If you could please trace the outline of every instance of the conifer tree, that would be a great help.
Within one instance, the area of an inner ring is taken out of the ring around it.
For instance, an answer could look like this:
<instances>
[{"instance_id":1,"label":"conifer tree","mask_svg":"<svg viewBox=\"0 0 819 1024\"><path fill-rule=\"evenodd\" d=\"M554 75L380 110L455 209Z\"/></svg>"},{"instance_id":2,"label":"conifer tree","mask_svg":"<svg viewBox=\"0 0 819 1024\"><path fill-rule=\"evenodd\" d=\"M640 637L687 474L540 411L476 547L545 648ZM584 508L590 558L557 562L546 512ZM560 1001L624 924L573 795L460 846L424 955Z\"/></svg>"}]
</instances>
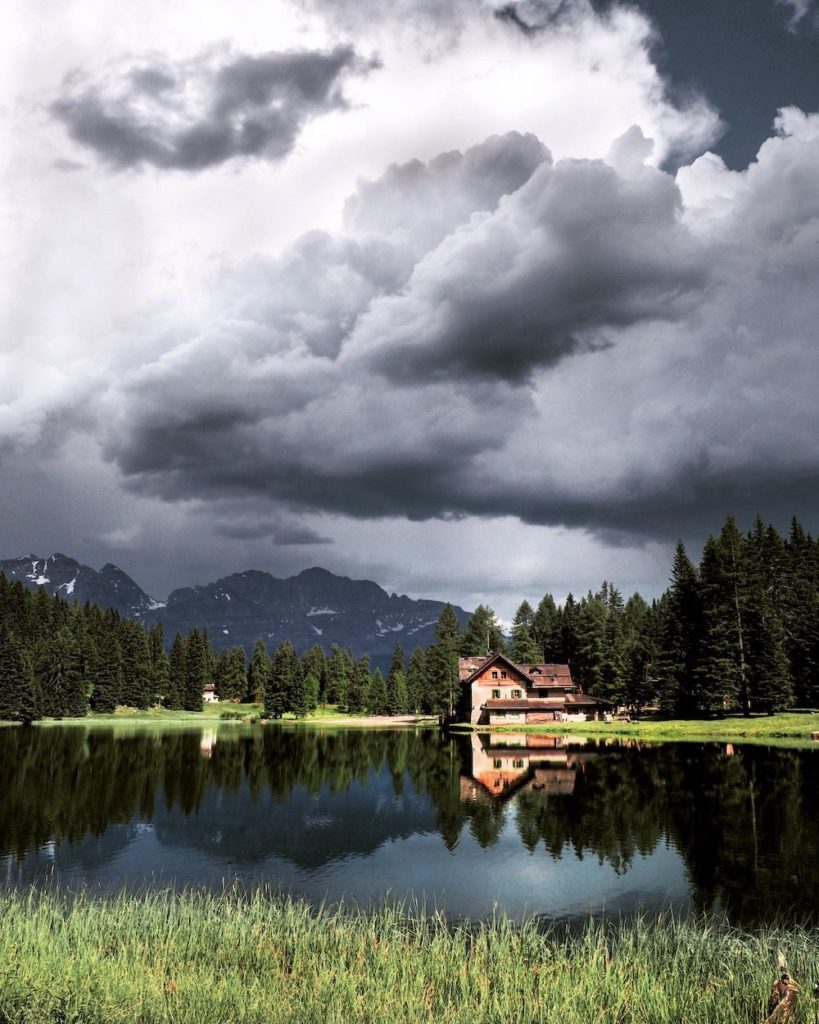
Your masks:
<instances>
[{"instance_id":1,"label":"conifer tree","mask_svg":"<svg viewBox=\"0 0 819 1024\"><path fill-rule=\"evenodd\" d=\"M150 659L151 703L165 704L168 693L170 676L170 665L168 655L165 648L163 623L159 622L151 626L148 637Z\"/></svg>"},{"instance_id":2,"label":"conifer tree","mask_svg":"<svg viewBox=\"0 0 819 1024\"><path fill-rule=\"evenodd\" d=\"M86 716L88 707L78 645L71 631L66 625L57 630L49 640L42 644L36 667L36 678L41 716L58 718Z\"/></svg>"},{"instance_id":3,"label":"conifer tree","mask_svg":"<svg viewBox=\"0 0 819 1024\"><path fill-rule=\"evenodd\" d=\"M184 706L184 695L186 668L186 643L180 634L176 633L171 649L169 659L169 676L167 690L164 703L167 708L173 710L181 710Z\"/></svg>"},{"instance_id":4,"label":"conifer tree","mask_svg":"<svg viewBox=\"0 0 819 1024\"><path fill-rule=\"evenodd\" d=\"M460 647L460 632L457 617L451 605L447 603L442 610L435 628L435 642L427 651L427 673L429 684L430 712L440 715L453 714L459 695L458 654Z\"/></svg>"},{"instance_id":5,"label":"conifer tree","mask_svg":"<svg viewBox=\"0 0 819 1024\"><path fill-rule=\"evenodd\" d=\"M389 713L399 715L408 713L410 709L409 693L406 674L402 671L395 673L392 679L392 697L394 710L390 710Z\"/></svg>"},{"instance_id":6,"label":"conifer tree","mask_svg":"<svg viewBox=\"0 0 819 1024\"><path fill-rule=\"evenodd\" d=\"M535 640L533 636L534 618L534 611L528 601L524 600L517 608L513 621L510 648L510 656L512 661L519 664L528 663L538 663L542 657L542 648Z\"/></svg>"},{"instance_id":7,"label":"conifer tree","mask_svg":"<svg viewBox=\"0 0 819 1024\"><path fill-rule=\"evenodd\" d=\"M306 708L308 712L313 711L318 707L320 695L320 686L319 679L311 672L307 672L303 680L303 686L306 703Z\"/></svg>"},{"instance_id":8,"label":"conifer tree","mask_svg":"<svg viewBox=\"0 0 819 1024\"><path fill-rule=\"evenodd\" d=\"M360 713L365 709L371 685L370 659L368 655L364 655L355 662L353 677L348 689L346 704L347 711L354 713Z\"/></svg>"},{"instance_id":9,"label":"conifer tree","mask_svg":"<svg viewBox=\"0 0 819 1024\"><path fill-rule=\"evenodd\" d=\"M7 633L0 640L0 720L30 724L37 716L37 710L31 663L21 643L13 634Z\"/></svg>"},{"instance_id":10,"label":"conifer tree","mask_svg":"<svg viewBox=\"0 0 819 1024\"><path fill-rule=\"evenodd\" d=\"M416 714L429 709L430 702L429 695L429 680L427 670L426 652L417 646L410 659L407 672L407 687L408 693L407 710Z\"/></svg>"},{"instance_id":11,"label":"conifer tree","mask_svg":"<svg viewBox=\"0 0 819 1024\"><path fill-rule=\"evenodd\" d=\"M348 690L353 680L354 669L351 654L334 643L331 647L331 653L328 661L326 699L328 703L340 707L345 707L347 703Z\"/></svg>"},{"instance_id":12,"label":"conifer tree","mask_svg":"<svg viewBox=\"0 0 819 1024\"><path fill-rule=\"evenodd\" d=\"M286 711L294 711L303 717L307 713L306 703L301 692L302 677L300 664L290 641L284 641L279 645L273 657L264 700L265 714L271 718L281 718Z\"/></svg>"},{"instance_id":13,"label":"conifer tree","mask_svg":"<svg viewBox=\"0 0 819 1024\"><path fill-rule=\"evenodd\" d=\"M144 710L150 706L152 695L152 670L148 638L145 629L133 620L123 619L120 624L120 639L122 654L122 669L123 681L120 699L123 704Z\"/></svg>"},{"instance_id":14,"label":"conifer tree","mask_svg":"<svg viewBox=\"0 0 819 1024\"><path fill-rule=\"evenodd\" d=\"M492 608L480 603L473 613L461 638L459 650L460 655L464 657L486 657L492 652L505 652L505 644L501 627Z\"/></svg>"},{"instance_id":15,"label":"conifer tree","mask_svg":"<svg viewBox=\"0 0 819 1024\"><path fill-rule=\"evenodd\" d=\"M316 702L311 705L311 710L318 706L318 702L326 699L326 693L328 681L328 662L324 650L320 645L316 644L307 651L301 659L304 678L310 675L314 677L318 686L316 697Z\"/></svg>"},{"instance_id":16,"label":"conifer tree","mask_svg":"<svg viewBox=\"0 0 819 1024\"><path fill-rule=\"evenodd\" d=\"M376 715L384 715L388 713L388 698L386 682L380 670L376 668L375 672L372 674L368 697L368 705L367 710L369 714Z\"/></svg>"},{"instance_id":17,"label":"conifer tree","mask_svg":"<svg viewBox=\"0 0 819 1024\"><path fill-rule=\"evenodd\" d=\"M122 672L122 657L117 633L110 623L106 623L97 643L98 656L90 702L92 710L99 713L112 713L120 702L123 685Z\"/></svg>"},{"instance_id":18,"label":"conifer tree","mask_svg":"<svg viewBox=\"0 0 819 1024\"><path fill-rule=\"evenodd\" d=\"M198 628L193 628L187 636L185 644L185 661L184 684L182 695L183 709L190 711L202 711L204 687L210 681L209 658L206 638Z\"/></svg>"},{"instance_id":19,"label":"conifer tree","mask_svg":"<svg viewBox=\"0 0 819 1024\"><path fill-rule=\"evenodd\" d=\"M221 652L221 666L216 683L217 694L222 701L240 701L246 694L248 687L248 672L247 661L244 648L240 645L234 645L226 651Z\"/></svg>"},{"instance_id":20,"label":"conifer tree","mask_svg":"<svg viewBox=\"0 0 819 1024\"><path fill-rule=\"evenodd\" d=\"M255 703L264 703L266 691L269 682L271 670L271 661L263 640L259 638L255 643L248 672L249 700Z\"/></svg>"},{"instance_id":21,"label":"conifer tree","mask_svg":"<svg viewBox=\"0 0 819 1024\"><path fill-rule=\"evenodd\" d=\"M556 604L552 595L547 592L540 601L532 619L531 634L539 652L538 657L534 660L549 663L561 662L559 628L560 618Z\"/></svg>"},{"instance_id":22,"label":"conifer tree","mask_svg":"<svg viewBox=\"0 0 819 1024\"><path fill-rule=\"evenodd\" d=\"M702 606L697 573L687 554L684 544L680 539L676 546L671 577L671 585L664 603L664 619L657 663L657 685L660 708L668 716L689 717L697 713L693 684L702 632Z\"/></svg>"},{"instance_id":23,"label":"conifer tree","mask_svg":"<svg viewBox=\"0 0 819 1024\"><path fill-rule=\"evenodd\" d=\"M396 644L386 681L387 699L387 714L392 715L402 714L404 710L404 704L406 700L406 693L404 693L404 703L400 700L396 686L396 678L399 674L404 676L404 652L401 644ZM403 684L405 690L406 682L404 677Z\"/></svg>"}]
</instances>

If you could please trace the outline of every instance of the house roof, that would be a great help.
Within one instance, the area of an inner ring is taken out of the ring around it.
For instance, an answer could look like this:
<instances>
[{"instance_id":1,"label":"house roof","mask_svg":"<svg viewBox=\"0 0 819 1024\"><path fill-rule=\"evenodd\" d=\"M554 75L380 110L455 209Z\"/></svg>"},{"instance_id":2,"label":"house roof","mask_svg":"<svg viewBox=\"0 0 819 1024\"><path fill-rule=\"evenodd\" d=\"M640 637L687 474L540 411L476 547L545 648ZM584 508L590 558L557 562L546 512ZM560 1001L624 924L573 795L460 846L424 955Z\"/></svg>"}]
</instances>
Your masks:
<instances>
[{"instance_id":1,"label":"house roof","mask_svg":"<svg viewBox=\"0 0 819 1024\"><path fill-rule=\"evenodd\" d=\"M477 658L459 658L459 677L461 682L468 685L481 672L494 663L504 663L526 679L535 679L539 682L545 679L551 682L553 678L558 685L571 686L572 682L570 670L568 664L544 663L515 663L503 653L494 652L487 657Z\"/></svg>"}]
</instances>

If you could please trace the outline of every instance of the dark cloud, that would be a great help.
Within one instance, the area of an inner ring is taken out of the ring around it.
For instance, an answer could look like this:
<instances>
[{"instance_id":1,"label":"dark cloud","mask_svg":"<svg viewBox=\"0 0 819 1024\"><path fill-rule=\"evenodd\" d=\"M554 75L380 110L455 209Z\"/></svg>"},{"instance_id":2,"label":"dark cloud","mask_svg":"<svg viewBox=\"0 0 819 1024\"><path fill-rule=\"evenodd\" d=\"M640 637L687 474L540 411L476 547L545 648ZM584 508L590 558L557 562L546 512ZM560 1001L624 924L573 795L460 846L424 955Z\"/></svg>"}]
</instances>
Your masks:
<instances>
[{"instance_id":1,"label":"dark cloud","mask_svg":"<svg viewBox=\"0 0 819 1024\"><path fill-rule=\"evenodd\" d=\"M390 169L378 182L362 185L347 207L345 234L307 236L277 261L232 270L220 323L132 377L116 398L121 416L106 448L132 489L174 501L269 503L289 516L308 511L365 519L517 516L522 522L586 528L607 537L662 536L711 527L730 509L747 516L803 510L819 479L815 447L815 324L819 316L819 207L815 187L819 120L788 109L755 165L742 176L728 171L715 156L698 161L675 179L642 163L650 146L634 128L614 144L607 161L551 161L542 149L516 135L505 140L516 159L499 160L504 140L489 140L482 152ZM477 184L486 162L515 170L499 176L488 194Z\"/></svg>"},{"instance_id":2,"label":"dark cloud","mask_svg":"<svg viewBox=\"0 0 819 1024\"><path fill-rule=\"evenodd\" d=\"M601 161L563 161L554 167L546 162L490 216L477 218L445 241L416 266L406 289L399 295L372 304L352 338L351 351L363 350L363 358L382 375L398 380L493 378L522 382L538 367L553 365L571 353L608 344L607 329L620 329L646 320L674 320L681 316L707 279L700 246L680 222L680 196L672 177L642 166L640 159L630 163L617 156L633 176L626 177ZM639 129L630 146L645 142Z\"/></svg>"},{"instance_id":3,"label":"dark cloud","mask_svg":"<svg viewBox=\"0 0 819 1024\"><path fill-rule=\"evenodd\" d=\"M503 196L516 192L542 163L551 161L548 151L534 135L511 132L500 137L492 137L462 153L453 150L426 163L416 160L390 167L378 180L361 182L344 207L345 233L339 236L309 231L279 258L237 267L229 278L235 319L262 325L264 351L306 347L315 354L335 358L360 315L377 296L397 293L405 286L418 261L476 214L494 212Z\"/></svg>"},{"instance_id":4,"label":"dark cloud","mask_svg":"<svg viewBox=\"0 0 819 1024\"><path fill-rule=\"evenodd\" d=\"M269 537L275 545L284 547L289 546L309 546L329 544L333 543L332 539L305 525L298 523L291 523L268 519L256 520L240 518L229 522L218 522L215 527L216 533L223 537L236 540L255 540Z\"/></svg>"},{"instance_id":5,"label":"dark cloud","mask_svg":"<svg viewBox=\"0 0 819 1024\"><path fill-rule=\"evenodd\" d=\"M260 55L224 54L220 57L205 56L177 65L154 58L136 66L116 67L104 78L90 79L76 72L66 80L64 93L50 105L51 113L64 124L72 140L91 150L112 167L122 169L148 164L159 168L197 171L237 158L281 159L289 153L304 125L313 117L347 107L342 87L346 75L363 73L377 65L360 58L351 46L339 46L328 52L271 52Z\"/></svg>"}]
</instances>

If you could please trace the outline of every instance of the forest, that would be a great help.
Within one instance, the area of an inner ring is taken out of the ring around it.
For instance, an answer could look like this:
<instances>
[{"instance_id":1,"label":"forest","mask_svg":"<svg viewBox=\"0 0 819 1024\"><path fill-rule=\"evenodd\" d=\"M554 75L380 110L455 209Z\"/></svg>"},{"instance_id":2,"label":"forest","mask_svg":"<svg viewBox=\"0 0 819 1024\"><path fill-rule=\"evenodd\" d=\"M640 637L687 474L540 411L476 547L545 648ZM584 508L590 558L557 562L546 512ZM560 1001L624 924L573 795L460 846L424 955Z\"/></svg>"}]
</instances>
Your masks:
<instances>
[{"instance_id":1,"label":"forest","mask_svg":"<svg viewBox=\"0 0 819 1024\"><path fill-rule=\"evenodd\" d=\"M525 600L518 606L509 636L504 634L493 609L481 604L462 631L449 604L441 612L432 646L408 654L398 644L387 673L334 644L328 653L319 644L299 654L288 640L271 653L259 638L249 658L239 645L215 654L206 632L195 628L167 645L161 623L149 628L91 604L70 604L40 588L33 592L0 574L0 720L27 723L40 719L84 716L89 712L112 712L119 706L201 711L204 686L212 682L221 701L256 701L267 717L302 716L328 704L346 712L391 715L406 713L449 714L458 701L457 658L504 650L514 662L568 662L577 687L637 712L654 705L664 717L693 718L740 712L745 714L819 705L819 545L794 518L787 537L759 518L746 534L729 515L718 534L708 537L698 565L693 563L681 541L676 547L667 591L650 603L636 593L627 598L609 581L578 599L570 593L561 605L547 592L535 608Z\"/></svg>"}]
</instances>

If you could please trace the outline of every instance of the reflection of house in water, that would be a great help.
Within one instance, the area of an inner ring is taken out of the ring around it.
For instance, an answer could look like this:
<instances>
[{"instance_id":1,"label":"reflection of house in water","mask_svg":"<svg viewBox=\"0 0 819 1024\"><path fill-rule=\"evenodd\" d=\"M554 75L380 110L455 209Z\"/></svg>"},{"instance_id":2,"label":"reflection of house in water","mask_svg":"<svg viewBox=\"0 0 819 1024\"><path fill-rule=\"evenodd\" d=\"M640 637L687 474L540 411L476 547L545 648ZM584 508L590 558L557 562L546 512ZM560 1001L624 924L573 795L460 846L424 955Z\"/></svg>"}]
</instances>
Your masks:
<instances>
[{"instance_id":1,"label":"reflection of house in water","mask_svg":"<svg viewBox=\"0 0 819 1024\"><path fill-rule=\"evenodd\" d=\"M200 741L200 752L203 757L210 758L217 740L217 730L203 730Z\"/></svg>"},{"instance_id":2,"label":"reflection of house in water","mask_svg":"<svg viewBox=\"0 0 819 1024\"><path fill-rule=\"evenodd\" d=\"M577 770L588 760L596 755L592 752L576 749L578 738L565 736L490 734L473 734L471 738L471 767L469 775L461 775L460 790L462 800L472 800L488 795L501 798L523 790L539 791L547 795L571 795L574 789Z\"/></svg>"}]
</instances>

